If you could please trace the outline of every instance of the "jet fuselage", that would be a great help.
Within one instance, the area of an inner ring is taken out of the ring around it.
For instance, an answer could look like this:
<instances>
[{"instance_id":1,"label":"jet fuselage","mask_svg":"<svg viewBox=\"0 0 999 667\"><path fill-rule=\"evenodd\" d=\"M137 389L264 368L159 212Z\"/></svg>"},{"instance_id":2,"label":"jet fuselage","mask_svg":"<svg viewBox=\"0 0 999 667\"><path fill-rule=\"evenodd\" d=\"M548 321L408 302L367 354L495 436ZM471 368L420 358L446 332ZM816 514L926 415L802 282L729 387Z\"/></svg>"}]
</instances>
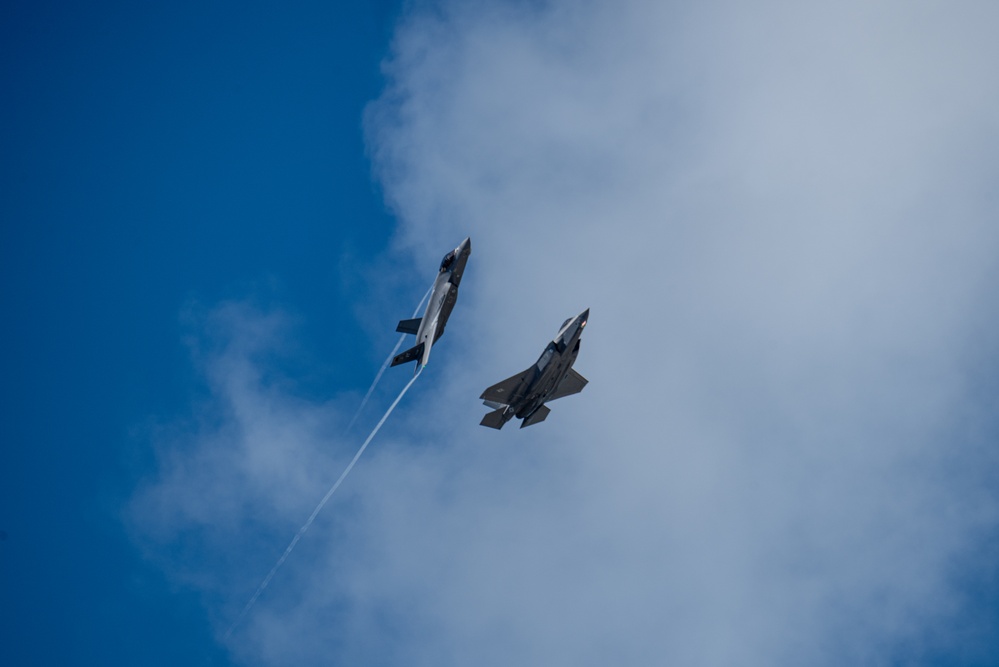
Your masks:
<instances>
[{"instance_id":1,"label":"jet fuselage","mask_svg":"<svg viewBox=\"0 0 999 667\"><path fill-rule=\"evenodd\" d=\"M456 302L460 281L471 250L470 238L466 238L459 246L445 255L438 271L426 309L422 317L417 320L405 320L400 322L397 331L416 334L416 345L393 359L392 366L416 360L416 372L427 365L432 347L441 336Z\"/></svg>"},{"instance_id":2,"label":"jet fuselage","mask_svg":"<svg viewBox=\"0 0 999 667\"><path fill-rule=\"evenodd\" d=\"M494 412L487 414L481 424L497 429L514 417L523 419L522 428L544 420L549 411L545 403L582 390L587 381L571 368L579 354L581 334L589 316L589 308L578 316L566 320L553 340L548 344L536 363L524 372L489 388L480 396L487 406L495 408Z\"/></svg>"}]
</instances>

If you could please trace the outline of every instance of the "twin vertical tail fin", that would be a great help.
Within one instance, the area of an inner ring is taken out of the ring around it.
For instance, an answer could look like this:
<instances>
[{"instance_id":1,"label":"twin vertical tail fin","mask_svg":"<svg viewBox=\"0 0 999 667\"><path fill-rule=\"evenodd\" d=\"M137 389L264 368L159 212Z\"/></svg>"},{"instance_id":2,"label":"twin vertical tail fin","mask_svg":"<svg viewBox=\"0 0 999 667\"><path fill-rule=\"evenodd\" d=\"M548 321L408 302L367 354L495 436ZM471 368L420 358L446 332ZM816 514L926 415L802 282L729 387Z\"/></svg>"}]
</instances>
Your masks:
<instances>
[{"instance_id":1,"label":"twin vertical tail fin","mask_svg":"<svg viewBox=\"0 0 999 667\"><path fill-rule=\"evenodd\" d=\"M418 361L422 356L425 345L426 344L422 342L417 345L401 353L393 358L391 366L395 366L416 360Z\"/></svg>"},{"instance_id":2,"label":"twin vertical tail fin","mask_svg":"<svg viewBox=\"0 0 999 667\"><path fill-rule=\"evenodd\" d=\"M480 423L481 425L500 430L508 420L505 416L506 406L502 406L484 416Z\"/></svg>"},{"instance_id":3,"label":"twin vertical tail fin","mask_svg":"<svg viewBox=\"0 0 999 667\"><path fill-rule=\"evenodd\" d=\"M539 423L545 420L550 412L550 409L543 405L541 405L529 416L522 421L520 429L538 423Z\"/></svg>"}]
</instances>

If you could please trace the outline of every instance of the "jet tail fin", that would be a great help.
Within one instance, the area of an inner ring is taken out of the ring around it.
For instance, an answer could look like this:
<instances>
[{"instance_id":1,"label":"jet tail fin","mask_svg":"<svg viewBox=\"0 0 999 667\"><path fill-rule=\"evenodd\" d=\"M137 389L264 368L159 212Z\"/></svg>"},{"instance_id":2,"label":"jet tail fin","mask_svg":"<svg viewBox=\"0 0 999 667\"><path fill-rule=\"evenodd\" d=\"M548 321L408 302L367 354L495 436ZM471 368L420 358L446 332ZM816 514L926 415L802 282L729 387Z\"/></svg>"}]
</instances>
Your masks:
<instances>
[{"instance_id":1,"label":"jet tail fin","mask_svg":"<svg viewBox=\"0 0 999 667\"><path fill-rule=\"evenodd\" d=\"M401 353L393 358L391 366L395 366L419 359L422 355L424 349L425 343L422 342L417 345Z\"/></svg>"},{"instance_id":2,"label":"jet tail fin","mask_svg":"<svg viewBox=\"0 0 999 667\"><path fill-rule=\"evenodd\" d=\"M423 318L414 318L416 319L401 320L398 324L396 331L400 333L411 334L417 334Z\"/></svg>"},{"instance_id":3,"label":"jet tail fin","mask_svg":"<svg viewBox=\"0 0 999 667\"><path fill-rule=\"evenodd\" d=\"M520 428L522 428L539 423L545 420L550 412L550 409L544 405L540 405L530 416L523 420Z\"/></svg>"},{"instance_id":4,"label":"jet tail fin","mask_svg":"<svg viewBox=\"0 0 999 667\"><path fill-rule=\"evenodd\" d=\"M500 430L507 421L504 419L505 407L501 407L485 415L479 424L485 426Z\"/></svg>"}]
</instances>

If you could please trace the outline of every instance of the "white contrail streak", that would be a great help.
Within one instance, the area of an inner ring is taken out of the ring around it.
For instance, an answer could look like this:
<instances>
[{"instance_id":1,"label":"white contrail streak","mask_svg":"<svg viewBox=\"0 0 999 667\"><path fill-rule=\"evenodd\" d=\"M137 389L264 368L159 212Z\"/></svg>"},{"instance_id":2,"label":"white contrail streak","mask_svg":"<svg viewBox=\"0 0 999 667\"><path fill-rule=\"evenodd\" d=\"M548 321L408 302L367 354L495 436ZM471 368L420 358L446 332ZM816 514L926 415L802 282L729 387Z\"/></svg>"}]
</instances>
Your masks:
<instances>
[{"instance_id":1,"label":"white contrail streak","mask_svg":"<svg viewBox=\"0 0 999 667\"><path fill-rule=\"evenodd\" d=\"M348 425L344 433L349 433L357 419L366 405L379 381L406 338L407 334L403 334L387 357L379 370ZM433 289L433 283L415 309L412 317L414 318L419 314L420 310Z\"/></svg>"},{"instance_id":2,"label":"white contrail streak","mask_svg":"<svg viewBox=\"0 0 999 667\"><path fill-rule=\"evenodd\" d=\"M366 448L422 371L421 368L404 387L360 447L344 471L331 487L293 538L281 556L258 587L253 595L225 634L224 639L226 641L266 588L278 570L283 564L302 537L312 524L319 513L350 472Z\"/></svg>"}]
</instances>

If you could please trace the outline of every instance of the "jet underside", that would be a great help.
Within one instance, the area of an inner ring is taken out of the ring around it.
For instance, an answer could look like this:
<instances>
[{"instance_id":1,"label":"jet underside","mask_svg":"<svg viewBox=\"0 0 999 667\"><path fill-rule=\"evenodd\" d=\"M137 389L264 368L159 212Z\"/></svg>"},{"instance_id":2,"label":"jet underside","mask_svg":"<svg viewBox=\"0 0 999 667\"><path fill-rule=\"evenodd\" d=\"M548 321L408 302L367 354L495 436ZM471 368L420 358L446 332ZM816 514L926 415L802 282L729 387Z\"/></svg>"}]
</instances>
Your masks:
<instances>
[{"instance_id":1,"label":"jet underside","mask_svg":"<svg viewBox=\"0 0 999 667\"><path fill-rule=\"evenodd\" d=\"M588 309L579 315L566 321L556 337L545 349L539 359L532 367L485 390L480 397L487 406L495 409L482 419L481 424L492 428L501 429L506 422L515 417L522 419L521 428L544 421L551 410L544 403L582 391L588 381L572 368L579 352L581 335L589 314Z\"/></svg>"}]
</instances>

